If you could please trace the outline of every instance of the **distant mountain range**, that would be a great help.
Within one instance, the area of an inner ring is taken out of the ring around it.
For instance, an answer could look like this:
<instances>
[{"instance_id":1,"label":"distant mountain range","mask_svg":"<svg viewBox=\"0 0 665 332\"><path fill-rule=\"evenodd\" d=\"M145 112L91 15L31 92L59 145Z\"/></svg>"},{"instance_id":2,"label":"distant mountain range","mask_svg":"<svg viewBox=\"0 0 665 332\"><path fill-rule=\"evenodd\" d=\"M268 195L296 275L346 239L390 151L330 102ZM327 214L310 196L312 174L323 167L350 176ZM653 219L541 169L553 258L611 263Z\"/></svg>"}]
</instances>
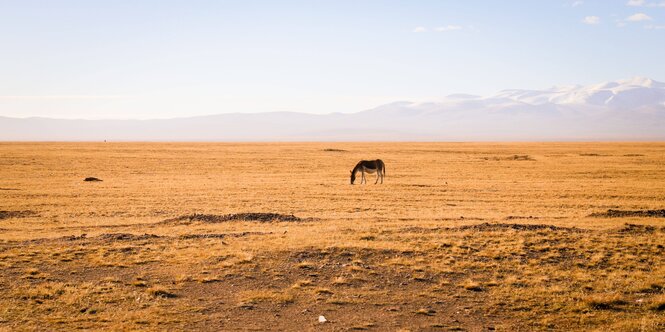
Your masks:
<instances>
[{"instance_id":1,"label":"distant mountain range","mask_svg":"<svg viewBox=\"0 0 665 332\"><path fill-rule=\"evenodd\" d=\"M572 86L556 87L546 90L505 90L488 97L459 94L448 96L437 102L414 103L404 101L384 105L365 111L349 114L336 113L323 115L283 112L256 113L252 114L234 113L184 118L152 120L73 120L38 118L16 118L0 117L0 141L280 141L475 141L576 140L665 140L665 84L646 78L637 78L586 86Z\"/></svg>"}]
</instances>

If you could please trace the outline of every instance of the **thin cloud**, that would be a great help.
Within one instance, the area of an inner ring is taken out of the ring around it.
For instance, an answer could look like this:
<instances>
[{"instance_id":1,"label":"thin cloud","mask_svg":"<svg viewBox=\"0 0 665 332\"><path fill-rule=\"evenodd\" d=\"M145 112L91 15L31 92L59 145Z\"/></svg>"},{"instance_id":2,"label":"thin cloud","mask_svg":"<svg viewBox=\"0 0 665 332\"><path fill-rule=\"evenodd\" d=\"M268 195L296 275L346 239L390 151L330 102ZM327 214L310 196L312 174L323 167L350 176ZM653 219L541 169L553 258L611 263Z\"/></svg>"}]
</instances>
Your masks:
<instances>
[{"instance_id":1,"label":"thin cloud","mask_svg":"<svg viewBox=\"0 0 665 332\"><path fill-rule=\"evenodd\" d=\"M427 28L420 26L415 28L411 31L417 33L426 32L427 30Z\"/></svg>"},{"instance_id":2,"label":"thin cloud","mask_svg":"<svg viewBox=\"0 0 665 332\"><path fill-rule=\"evenodd\" d=\"M647 25L643 27L648 30L661 30L665 29L665 25Z\"/></svg>"},{"instance_id":3,"label":"thin cloud","mask_svg":"<svg viewBox=\"0 0 665 332\"><path fill-rule=\"evenodd\" d=\"M448 25L446 26L437 27L433 30L440 32L452 31L459 30L463 29L462 26L456 25Z\"/></svg>"},{"instance_id":4,"label":"thin cloud","mask_svg":"<svg viewBox=\"0 0 665 332\"><path fill-rule=\"evenodd\" d=\"M632 22L650 21L653 20L651 17L643 13L636 13L626 18L625 21Z\"/></svg>"},{"instance_id":5,"label":"thin cloud","mask_svg":"<svg viewBox=\"0 0 665 332\"><path fill-rule=\"evenodd\" d=\"M647 2L644 0L629 0L626 4L627 6L638 7L665 7L665 1L657 2Z\"/></svg>"},{"instance_id":6,"label":"thin cloud","mask_svg":"<svg viewBox=\"0 0 665 332\"><path fill-rule=\"evenodd\" d=\"M596 25L600 23L600 17L596 16L587 16L581 21L584 23L590 25Z\"/></svg>"},{"instance_id":7,"label":"thin cloud","mask_svg":"<svg viewBox=\"0 0 665 332\"><path fill-rule=\"evenodd\" d=\"M127 96L115 95L6 95L4 96L0 95L0 100L70 100L93 99L122 99L127 98Z\"/></svg>"},{"instance_id":8,"label":"thin cloud","mask_svg":"<svg viewBox=\"0 0 665 332\"><path fill-rule=\"evenodd\" d=\"M580 6L585 2L583 1L576 1L571 4L572 7L576 7Z\"/></svg>"}]
</instances>

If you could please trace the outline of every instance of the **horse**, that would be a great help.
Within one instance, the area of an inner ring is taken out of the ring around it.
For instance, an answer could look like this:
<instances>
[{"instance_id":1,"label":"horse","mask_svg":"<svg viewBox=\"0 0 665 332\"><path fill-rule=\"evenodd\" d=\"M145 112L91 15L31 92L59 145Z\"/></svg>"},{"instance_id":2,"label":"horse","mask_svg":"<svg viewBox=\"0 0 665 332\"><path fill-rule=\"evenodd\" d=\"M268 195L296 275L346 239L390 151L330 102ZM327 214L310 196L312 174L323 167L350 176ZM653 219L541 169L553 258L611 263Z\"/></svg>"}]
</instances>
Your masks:
<instances>
[{"instance_id":1,"label":"horse","mask_svg":"<svg viewBox=\"0 0 665 332\"><path fill-rule=\"evenodd\" d=\"M375 160L361 160L351 171L351 176L350 180L352 185L353 185L356 178L356 173L361 171L361 185L363 182L367 182L365 178L365 172L370 174L377 173L377 178L374 184L377 184L380 178L382 184L385 173L385 165L383 161L379 159Z\"/></svg>"}]
</instances>

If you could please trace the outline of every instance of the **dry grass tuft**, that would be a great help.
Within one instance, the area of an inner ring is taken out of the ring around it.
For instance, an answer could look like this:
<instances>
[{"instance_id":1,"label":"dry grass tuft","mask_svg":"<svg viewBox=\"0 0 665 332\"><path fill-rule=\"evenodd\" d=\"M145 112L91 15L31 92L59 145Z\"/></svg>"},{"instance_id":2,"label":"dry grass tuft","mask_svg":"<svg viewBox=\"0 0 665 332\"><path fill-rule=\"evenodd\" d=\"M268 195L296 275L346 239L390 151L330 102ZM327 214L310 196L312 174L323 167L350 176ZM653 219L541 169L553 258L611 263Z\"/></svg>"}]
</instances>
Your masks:
<instances>
[{"instance_id":1,"label":"dry grass tuft","mask_svg":"<svg viewBox=\"0 0 665 332\"><path fill-rule=\"evenodd\" d=\"M293 284L292 288L295 289L299 289L307 287L312 287L314 284L312 280L308 279L304 280L300 280Z\"/></svg>"},{"instance_id":2,"label":"dry grass tuft","mask_svg":"<svg viewBox=\"0 0 665 332\"><path fill-rule=\"evenodd\" d=\"M166 298L174 298L178 296L174 293L173 293L165 288L160 286L155 286L148 289L147 288L147 293L155 297Z\"/></svg>"},{"instance_id":3,"label":"dry grass tuft","mask_svg":"<svg viewBox=\"0 0 665 332\"><path fill-rule=\"evenodd\" d=\"M297 264L297 266L298 268L306 270L312 270L316 268L316 266L315 264L311 262L304 261Z\"/></svg>"},{"instance_id":4,"label":"dry grass tuft","mask_svg":"<svg viewBox=\"0 0 665 332\"><path fill-rule=\"evenodd\" d=\"M295 301L295 297L293 294L286 292L282 292L271 290L251 290L242 292L239 296L241 305L246 304L256 304L266 302L277 304L290 304Z\"/></svg>"},{"instance_id":5,"label":"dry grass tuft","mask_svg":"<svg viewBox=\"0 0 665 332\"><path fill-rule=\"evenodd\" d=\"M649 306L649 308L655 311L659 311L660 312L665 311L665 294L661 294L651 299Z\"/></svg>"},{"instance_id":6,"label":"dry grass tuft","mask_svg":"<svg viewBox=\"0 0 665 332\"><path fill-rule=\"evenodd\" d=\"M330 295L334 294L334 292L327 288L318 288L314 290L315 293L321 295Z\"/></svg>"},{"instance_id":7,"label":"dry grass tuft","mask_svg":"<svg viewBox=\"0 0 665 332\"><path fill-rule=\"evenodd\" d=\"M597 294L588 297L584 299L584 302L589 308L597 310L620 310L629 303L618 294Z\"/></svg>"},{"instance_id":8,"label":"dry grass tuft","mask_svg":"<svg viewBox=\"0 0 665 332\"><path fill-rule=\"evenodd\" d=\"M590 214L589 217L612 218L642 217L661 218L665 218L665 209L653 210L621 210L609 209L605 212L598 212Z\"/></svg>"},{"instance_id":9,"label":"dry grass tuft","mask_svg":"<svg viewBox=\"0 0 665 332\"><path fill-rule=\"evenodd\" d=\"M462 285L464 289L476 292L480 292L484 290L481 285L480 283L474 281L469 279L464 282L463 285Z\"/></svg>"},{"instance_id":10,"label":"dry grass tuft","mask_svg":"<svg viewBox=\"0 0 665 332\"><path fill-rule=\"evenodd\" d=\"M415 314L419 315L432 316L436 315L436 311L426 308L421 308L417 310L416 309Z\"/></svg>"}]
</instances>

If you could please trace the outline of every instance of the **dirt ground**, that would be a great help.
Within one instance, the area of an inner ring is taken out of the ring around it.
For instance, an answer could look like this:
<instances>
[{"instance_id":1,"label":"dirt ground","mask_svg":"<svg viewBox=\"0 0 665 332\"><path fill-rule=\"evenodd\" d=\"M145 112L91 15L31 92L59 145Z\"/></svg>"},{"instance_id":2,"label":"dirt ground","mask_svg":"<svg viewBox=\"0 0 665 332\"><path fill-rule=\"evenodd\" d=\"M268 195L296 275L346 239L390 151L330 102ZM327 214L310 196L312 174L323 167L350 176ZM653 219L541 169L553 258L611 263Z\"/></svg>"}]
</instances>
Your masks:
<instances>
[{"instance_id":1,"label":"dirt ground","mask_svg":"<svg viewBox=\"0 0 665 332\"><path fill-rule=\"evenodd\" d=\"M665 143L259 143L255 144L205 143L0 143L0 330L231 330L522 331L548 330L665 331ZM371 174L366 185L349 185L349 171L359 160L380 158L386 163L385 183L375 185ZM91 176L102 181L83 181Z\"/></svg>"}]
</instances>

